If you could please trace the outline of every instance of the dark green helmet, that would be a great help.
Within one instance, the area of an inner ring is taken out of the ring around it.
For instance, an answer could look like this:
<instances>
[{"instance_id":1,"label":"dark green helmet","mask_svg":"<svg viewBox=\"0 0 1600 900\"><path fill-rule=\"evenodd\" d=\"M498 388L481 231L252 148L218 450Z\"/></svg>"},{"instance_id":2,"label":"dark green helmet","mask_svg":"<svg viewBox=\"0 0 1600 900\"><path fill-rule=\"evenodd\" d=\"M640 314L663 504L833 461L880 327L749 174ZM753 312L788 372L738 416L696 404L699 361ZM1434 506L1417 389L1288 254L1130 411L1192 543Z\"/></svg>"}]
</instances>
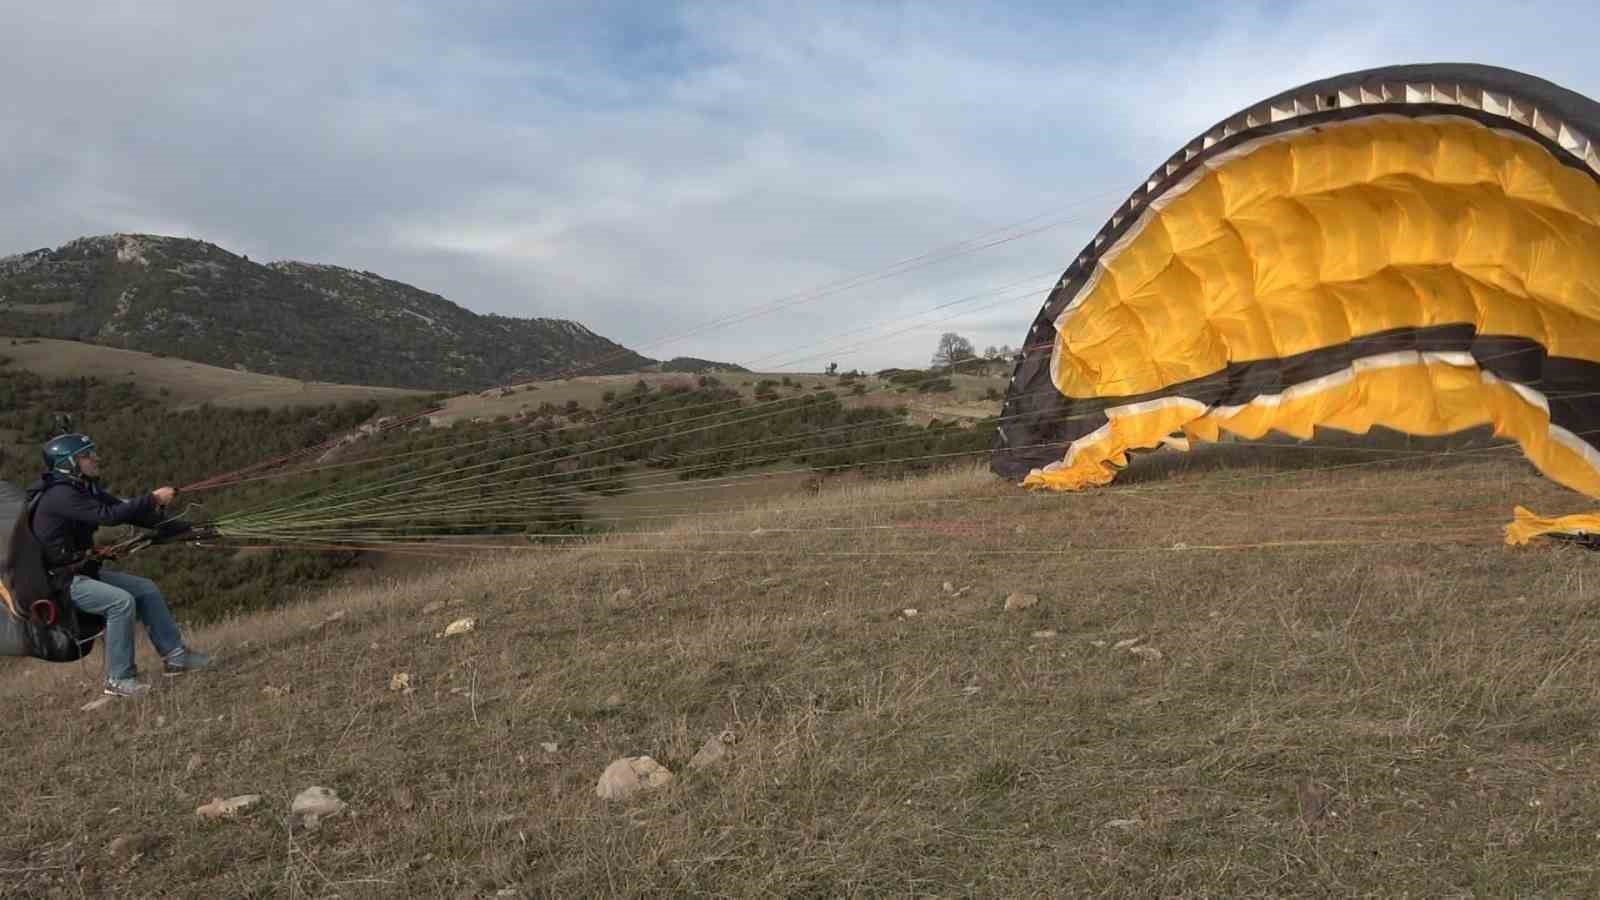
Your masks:
<instances>
[{"instance_id":1,"label":"dark green helmet","mask_svg":"<svg viewBox=\"0 0 1600 900\"><path fill-rule=\"evenodd\" d=\"M72 475L81 475L76 457L83 452L93 450L96 445L90 437L81 433L70 433L56 436L44 445L42 455L47 470Z\"/></svg>"}]
</instances>

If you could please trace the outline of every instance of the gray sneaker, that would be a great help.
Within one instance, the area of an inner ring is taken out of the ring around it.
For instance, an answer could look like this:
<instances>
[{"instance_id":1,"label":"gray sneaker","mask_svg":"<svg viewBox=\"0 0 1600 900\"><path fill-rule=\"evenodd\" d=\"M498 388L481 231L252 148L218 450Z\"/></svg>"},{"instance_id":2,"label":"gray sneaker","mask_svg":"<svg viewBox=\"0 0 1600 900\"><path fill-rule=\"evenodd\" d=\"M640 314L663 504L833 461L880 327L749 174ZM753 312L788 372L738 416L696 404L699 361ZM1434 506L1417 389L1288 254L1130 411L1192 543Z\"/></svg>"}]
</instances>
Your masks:
<instances>
[{"instance_id":1,"label":"gray sneaker","mask_svg":"<svg viewBox=\"0 0 1600 900\"><path fill-rule=\"evenodd\" d=\"M181 646L163 658L163 675L170 677L210 667L212 663L211 657L205 653L185 646Z\"/></svg>"},{"instance_id":2,"label":"gray sneaker","mask_svg":"<svg viewBox=\"0 0 1600 900\"><path fill-rule=\"evenodd\" d=\"M103 686L103 694L119 697L138 697L147 693L151 690L150 686L137 680L137 676L126 678L107 678Z\"/></svg>"}]
</instances>

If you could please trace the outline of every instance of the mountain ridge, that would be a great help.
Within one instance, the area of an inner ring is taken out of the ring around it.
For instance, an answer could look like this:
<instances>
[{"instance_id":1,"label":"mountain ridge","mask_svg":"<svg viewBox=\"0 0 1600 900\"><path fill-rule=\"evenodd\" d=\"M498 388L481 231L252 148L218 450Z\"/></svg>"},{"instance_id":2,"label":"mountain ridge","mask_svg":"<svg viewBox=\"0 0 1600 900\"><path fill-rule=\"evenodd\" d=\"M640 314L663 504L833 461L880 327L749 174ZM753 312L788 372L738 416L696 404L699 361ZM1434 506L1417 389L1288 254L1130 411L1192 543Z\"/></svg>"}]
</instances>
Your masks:
<instances>
[{"instance_id":1,"label":"mountain ridge","mask_svg":"<svg viewBox=\"0 0 1600 900\"><path fill-rule=\"evenodd\" d=\"M469 391L510 382L567 374L617 374L651 369L661 363L607 339L576 320L473 313L441 295L364 270L289 259L260 263L201 239L132 233L80 237L57 248L41 248L0 258L0 329L16 335L75 339L129 349L164 353L207 364L298 378L416 389Z\"/></svg>"}]
</instances>

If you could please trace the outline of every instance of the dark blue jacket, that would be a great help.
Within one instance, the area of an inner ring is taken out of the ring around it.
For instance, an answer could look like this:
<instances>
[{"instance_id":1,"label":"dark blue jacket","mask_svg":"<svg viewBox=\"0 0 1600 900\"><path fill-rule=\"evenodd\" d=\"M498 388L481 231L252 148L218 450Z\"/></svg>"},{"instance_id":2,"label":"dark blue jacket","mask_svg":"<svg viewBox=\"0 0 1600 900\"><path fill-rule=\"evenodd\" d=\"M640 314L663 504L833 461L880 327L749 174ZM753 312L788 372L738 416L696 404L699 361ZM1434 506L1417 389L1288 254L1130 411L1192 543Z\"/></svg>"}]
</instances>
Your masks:
<instances>
[{"instance_id":1,"label":"dark blue jacket","mask_svg":"<svg viewBox=\"0 0 1600 900\"><path fill-rule=\"evenodd\" d=\"M162 515L152 492L124 501L101 488L97 481L47 472L27 490L29 502L38 497L32 520L32 531L45 552L47 566L53 568L76 561L94 547L94 534L99 527L131 524L152 528L160 526Z\"/></svg>"}]
</instances>

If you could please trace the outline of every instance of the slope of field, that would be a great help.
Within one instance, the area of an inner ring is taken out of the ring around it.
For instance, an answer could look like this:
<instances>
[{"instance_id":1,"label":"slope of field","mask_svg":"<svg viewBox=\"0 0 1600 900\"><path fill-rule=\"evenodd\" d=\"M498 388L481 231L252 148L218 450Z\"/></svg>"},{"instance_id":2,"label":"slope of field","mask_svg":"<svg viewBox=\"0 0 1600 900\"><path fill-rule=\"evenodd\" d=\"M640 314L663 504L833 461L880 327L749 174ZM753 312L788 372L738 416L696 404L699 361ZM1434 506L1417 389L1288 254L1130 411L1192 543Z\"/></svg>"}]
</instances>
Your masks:
<instances>
[{"instance_id":1,"label":"slope of field","mask_svg":"<svg viewBox=\"0 0 1600 900\"><path fill-rule=\"evenodd\" d=\"M217 406L254 408L339 403L354 400L379 400L411 396L426 396L426 392L395 388L315 382L211 366L177 358L65 340L16 338L0 338L0 356L12 357L15 366L46 378L98 377L111 381L132 381L152 395L164 390L179 409L209 403Z\"/></svg>"},{"instance_id":2,"label":"slope of field","mask_svg":"<svg viewBox=\"0 0 1600 900\"><path fill-rule=\"evenodd\" d=\"M1287 448L1147 459L1116 488L1069 496L1026 495L980 471L836 490L735 514L695 516L662 534L615 535L571 549L528 548L218 626L195 636L224 662L216 673L159 683L151 697L83 713L99 666L26 664L4 675L8 717L0 748L18 776L0 786L0 869L8 895L452 897L711 896L1574 896L1593 892L1600 767L1591 751L1600 722L1600 556L1566 546L1503 547L1499 530L1516 502L1553 514L1585 506L1502 448L1441 455ZM622 803L596 798L595 782L610 760L647 753L676 773L672 783ZM290 798L313 784L333 788L350 807L311 830L289 814ZM702 742L727 729L736 736L728 759L704 771L686 765ZM245 793L262 801L233 819L202 821L196 806ZM473 616L475 631L443 638L446 624ZM1007 611L1012 593L1037 595L1035 605Z\"/></svg>"},{"instance_id":3,"label":"slope of field","mask_svg":"<svg viewBox=\"0 0 1600 900\"><path fill-rule=\"evenodd\" d=\"M834 391L850 406L906 407L909 423L922 426L932 419L975 419L998 414L1008 380L1005 376L949 375L952 388L949 392L922 392L915 382L908 386L869 374L843 383L839 377L816 374L758 373L719 373L714 376L722 384L739 390L746 398L754 398L761 382L771 382L771 389L778 397L823 390ZM674 385L693 387L697 382L697 375L646 373L638 374L574 377L569 379L531 382L474 394L465 394L450 398L432 419L436 424L533 412L546 403L560 407L572 402L588 408L601 404L606 394L625 394L641 380L652 388ZM857 383L863 388L859 394L852 391Z\"/></svg>"}]
</instances>

